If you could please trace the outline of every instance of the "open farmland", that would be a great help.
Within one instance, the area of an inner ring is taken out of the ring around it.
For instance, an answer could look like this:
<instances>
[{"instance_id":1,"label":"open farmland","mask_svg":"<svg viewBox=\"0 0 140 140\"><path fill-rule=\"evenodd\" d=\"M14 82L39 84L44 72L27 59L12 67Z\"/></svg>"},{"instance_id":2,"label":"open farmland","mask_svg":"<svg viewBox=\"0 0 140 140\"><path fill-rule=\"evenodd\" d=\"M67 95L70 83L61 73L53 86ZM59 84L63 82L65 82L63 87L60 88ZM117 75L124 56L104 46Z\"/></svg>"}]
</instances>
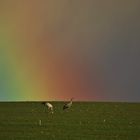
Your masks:
<instances>
[{"instance_id":1,"label":"open farmland","mask_svg":"<svg viewBox=\"0 0 140 140\"><path fill-rule=\"evenodd\" d=\"M112 103L90 102L74 102L72 108L69 110L63 111L62 109L64 102L51 102L54 107L54 114L49 114L41 102L0 102L0 140L140 140L140 103ZM41 125L39 125L39 120L41 120Z\"/></svg>"}]
</instances>

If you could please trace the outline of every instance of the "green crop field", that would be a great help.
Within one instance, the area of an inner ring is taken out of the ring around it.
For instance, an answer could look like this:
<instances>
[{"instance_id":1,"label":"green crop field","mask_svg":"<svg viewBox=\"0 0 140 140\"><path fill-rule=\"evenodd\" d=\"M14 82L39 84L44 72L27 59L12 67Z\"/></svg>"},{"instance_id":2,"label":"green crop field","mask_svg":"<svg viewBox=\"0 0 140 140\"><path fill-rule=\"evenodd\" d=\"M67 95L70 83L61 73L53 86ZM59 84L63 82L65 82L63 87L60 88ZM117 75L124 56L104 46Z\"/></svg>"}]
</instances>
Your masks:
<instances>
[{"instance_id":1,"label":"green crop field","mask_svg":"<svg viewBox=\"0 0 140 140\"><path fill-rule=\"evenodd\" d=\"M44 105L39 102L0 102L0 140L140 140L140 103L111 103L89 102L74 102L72 108L68 110L64 111L62 109L64 102L51 102L54 107L54 114L50 114L44 106ZM39 124L39 120L41 120L41 125Z\"/></svg>"}]
</instances>

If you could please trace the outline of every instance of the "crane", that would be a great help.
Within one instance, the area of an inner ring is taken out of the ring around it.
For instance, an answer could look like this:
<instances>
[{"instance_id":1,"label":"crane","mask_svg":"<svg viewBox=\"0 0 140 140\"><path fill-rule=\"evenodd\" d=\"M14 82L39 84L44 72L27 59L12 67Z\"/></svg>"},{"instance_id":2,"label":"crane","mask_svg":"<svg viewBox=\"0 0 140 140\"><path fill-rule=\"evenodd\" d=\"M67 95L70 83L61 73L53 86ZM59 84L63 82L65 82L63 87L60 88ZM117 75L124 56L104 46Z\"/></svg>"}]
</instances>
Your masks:
<instances>
[{"instance_id":1,"label":"crane","mask_svg":"<svg viewBox=\"0 0 140 140\"><path fill-rule=\"evenodd\" d=\"M65 104L64 103L63 110L71 108L73 101L74 98L71 98L70 102L69 102Z\"/></svg>"}]
</instances>

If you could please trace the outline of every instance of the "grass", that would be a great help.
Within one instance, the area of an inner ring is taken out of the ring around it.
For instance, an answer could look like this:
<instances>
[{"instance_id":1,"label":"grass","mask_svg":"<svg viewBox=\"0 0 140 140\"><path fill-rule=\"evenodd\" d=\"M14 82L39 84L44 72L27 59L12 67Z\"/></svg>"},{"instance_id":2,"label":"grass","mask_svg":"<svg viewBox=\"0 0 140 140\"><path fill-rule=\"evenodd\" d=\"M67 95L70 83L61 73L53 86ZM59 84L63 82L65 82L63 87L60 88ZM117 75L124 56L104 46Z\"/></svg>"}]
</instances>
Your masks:
<instances>
[{"instance_id":1,"label":"grass","mask_svg":"<svg viewBox=\"0 0 140 140\"><path fill-rule=\"evenodd\" d=\"M140 103L109 103L87 102L74 102L72 107L70 110L64 111L62 110L63 102L52 102L55 108L54 114L49 114L43 105L39 102L0 102L0 140L140 140ZM39 121L40 119L43 125L39 125Z\"/></svg>"}]
</instances>

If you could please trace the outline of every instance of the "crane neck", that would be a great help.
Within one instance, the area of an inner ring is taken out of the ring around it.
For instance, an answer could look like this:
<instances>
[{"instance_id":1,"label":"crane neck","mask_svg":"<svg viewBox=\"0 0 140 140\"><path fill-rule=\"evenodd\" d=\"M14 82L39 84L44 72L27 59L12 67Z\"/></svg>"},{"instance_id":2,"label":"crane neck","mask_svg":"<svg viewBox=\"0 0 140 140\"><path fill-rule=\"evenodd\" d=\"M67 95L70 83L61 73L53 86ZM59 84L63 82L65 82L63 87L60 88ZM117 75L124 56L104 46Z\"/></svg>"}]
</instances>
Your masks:
<instances>
[{"instance_id":1,"label":"crane neck","mask_svg":"<svg viewBox=\"0 0 140 140\"><path fill-rule=\"evenodd\" d=\"M70 102L72 103L73 101L71 98Z\"/></svg>"}]
</instances>

